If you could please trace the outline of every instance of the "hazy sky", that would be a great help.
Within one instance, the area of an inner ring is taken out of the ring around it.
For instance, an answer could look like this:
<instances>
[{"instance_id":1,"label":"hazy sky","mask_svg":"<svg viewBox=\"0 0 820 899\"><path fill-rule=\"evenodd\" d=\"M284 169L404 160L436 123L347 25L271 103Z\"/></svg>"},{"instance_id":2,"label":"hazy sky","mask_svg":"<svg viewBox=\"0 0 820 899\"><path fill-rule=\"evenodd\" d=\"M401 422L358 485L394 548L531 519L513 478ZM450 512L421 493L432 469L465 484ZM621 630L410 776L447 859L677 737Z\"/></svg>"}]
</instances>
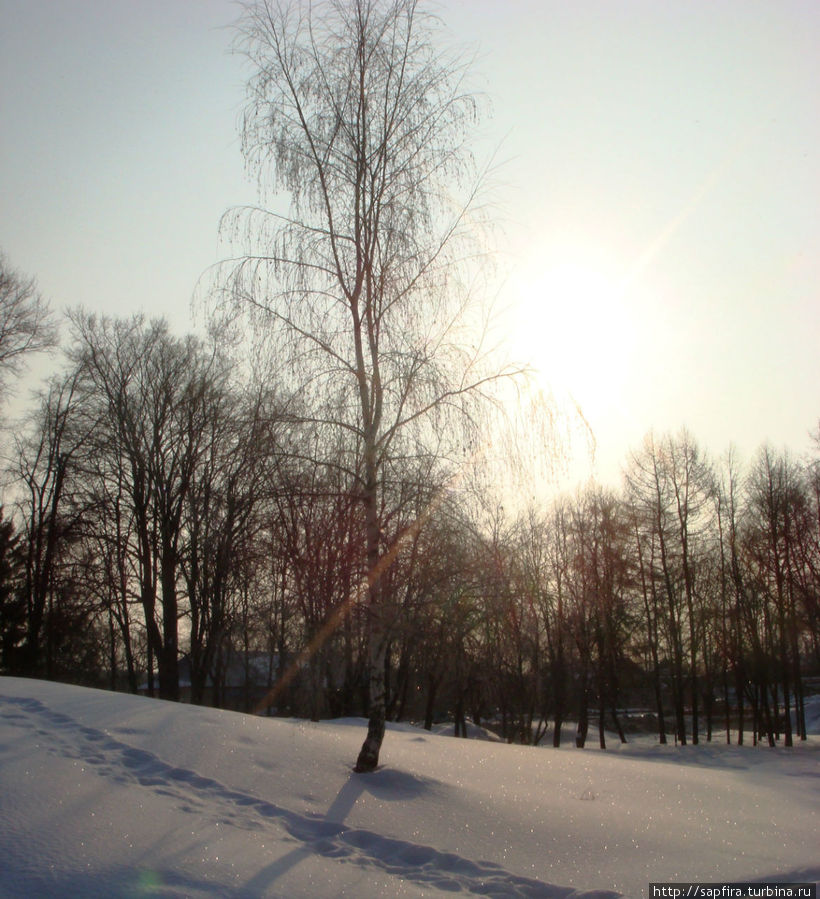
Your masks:
<instances>
[{"instance_id":1,"label":"hazy sky","mask_svg":"<svg viewBox=\"0 0 820 899\"><path fill-rule=\"evenodd\" d=\"M820 8L816 0L572 0L447 0L437 6L457 41L476 48L475 80L490 96L494 115L483 124L480 155L498 148L494 195L511 269L500 294L514 355L529 357L559 392L571 390L596 432L602 474L608 478L650 427L673 431L684 425L715 454L734 441L747 457L765 440L803 452L820 415ZM218 219L229 206L255 200L254 186L245 178L236 127L245 94L242 60L228 53L236 7L228 0L0 0L0 246L13 266L35 277L56 307L82 305L105 312L166 314L179 329L189 327L191 296L199 274L219 257Z\"/></svg>"}]
</instances>

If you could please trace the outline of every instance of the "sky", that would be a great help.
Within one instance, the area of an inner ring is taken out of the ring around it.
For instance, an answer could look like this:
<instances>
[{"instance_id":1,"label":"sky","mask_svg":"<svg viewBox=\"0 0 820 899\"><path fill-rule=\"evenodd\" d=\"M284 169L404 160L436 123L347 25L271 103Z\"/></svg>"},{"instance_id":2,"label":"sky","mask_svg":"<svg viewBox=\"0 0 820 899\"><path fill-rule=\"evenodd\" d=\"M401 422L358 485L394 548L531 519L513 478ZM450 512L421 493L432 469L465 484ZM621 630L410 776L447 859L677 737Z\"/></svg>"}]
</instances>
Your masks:
<instances>
[{"instance_id":1,"label":"sky","mask_svg":"<svg viewBox=\"0 0 820 899\"><path fill-rule=\"evenodd\" d=\"M813 0L695 0L685 3L650 0L442 0L435 7L456 42L475 55L474 84L487 95L493 114L482 122L475 149L480 159L493 159L491 198L499 229L499 339L560 397L576 400L596 436L598 476L610 481L649 429L664 433L685 427L716 456L733 443L747 460L764 441L803 453L820 415L820 6ZM13 267L33 276L55 307L167 316L178 330L191 328L191 299L202 273L225 253L218 236L219 217L231 206L256 201L255 187L244 171L237 128L244 100L245 67L230 49L237 6L224 0L0 0L0 247Z\"/></svg>"}]
</instances>

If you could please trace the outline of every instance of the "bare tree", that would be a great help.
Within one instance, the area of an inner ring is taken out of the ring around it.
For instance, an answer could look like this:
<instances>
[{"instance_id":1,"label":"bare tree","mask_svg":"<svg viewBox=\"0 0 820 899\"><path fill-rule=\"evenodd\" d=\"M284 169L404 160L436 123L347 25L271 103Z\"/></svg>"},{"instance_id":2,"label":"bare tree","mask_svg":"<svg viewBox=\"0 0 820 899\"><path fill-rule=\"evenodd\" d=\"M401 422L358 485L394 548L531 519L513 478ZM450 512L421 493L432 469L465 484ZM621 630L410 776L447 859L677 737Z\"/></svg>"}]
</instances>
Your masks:
<instances>
[{"instance_id":1,"label":"bare tree","mask_svg":"<svg viewBox=\"0 0 820 899\"><path fill-rule=\"evenodd\" d=\"M139 627L136 609L139 603L135 586L138 581L138 556L134 549L136 538L133 515L128 503L128 471L123 455L101 452L97 442L82 459L78 475L86 495L84 501L87 508L84 530L84 540L89 561L83 586L86 593L97 598L108 617L110 682L115 690L119 682L118 672L123 662L129 691L137 694L139 686L135 634Z\"/></svg>"},{"instance_id":2,"label":"bare tree","mask_svg":"<svg viewBox=\"0 0 820 899\"><path fill-rule=\"evenodd\" d=\"M683 584L689 639L689 673L692 716L692 743L699 744L699 707L698 662L701 640L701 612L702 594L698 580L702 563L701 556L704 533L708 526L709 504L713 483L713 476L710 465L689 433L684 429L675 437L668 437L664 442L664 465L674 497L674 516L675 548Z\"/></svg>"},{"instance_id":3,"label":"bare tree","mask_svg":"<svg viewBox=\"0 0 820 899\"><path fill-rule=\"evenodd\" d=\"M276 436L274 430L276 418L272 391L268 388L242 391L230 385L215 383L202 414L205 420L201 458L195 468L187 495L182 523L186 531L181 561L190 613L190 645L192 702L202 702L208 676L216 683L216 668L224 668L224 650L233 615L233 607L251 573L254 541L259 525L255 519L271 476L268 466Z\"/></svg>"},{"instance_id":4,"label":"bare tree","mask_svg":"<svg viewBox=\"0 0 820 899\"><path fill-rule=\"evenodd\" d=\"M551 511L546 527L550 530L546 556L548 589L545 599L541 604L541 613L544 623L549 659L549 681L552 694L553 726L553 747L560 747L562 726L568 710L568 684L569 678L568 651L569 633L567 617L567 584L569 577L568 567L570 562L569 533L570 507L566 501L557 501Z\"/></svg>"},{"instance_id":5,"label":"bare tree","mask_svg":"<svg viewBox=\"0 0 820 899\"><path fill-rule=\"evenodd\" d=\"M73 316L77 342L73 352L83 370L82 390L85 407L98 417L100 424L94 435L98 452L110 455L123 478L122 493L127 496L136 546L140 600L143 608L149 650L158 663L160 697L179 699L178 667L181 563L184 517L197 466L204 452L215 393L219 392L228 373L222 359L193 337L174 338L163 320L146 324L139 315L126 320L101 318L78 313Z\"/></svg>"},{"instance_id":6,"label":"bare tree","mask_svg":"<svg viewBox=\"0 0 820 899\"><path fill-rule=\"evenodd\" d=\"M644 526L644 516L634 506L629 506L631 532L633 537L633 565L640 592L643 609L643 623L645 627L644 654L644 667L651 670L654 697L657 717L659 742L663 745L667 743L662 681L660 639L663 617L662 600L659 587L658 579L655 575L657 568L656 556L659 542L653 529Z\"/></svg>"},{"instance_id":7,"label":"bare tree","mask_svg":"<svg viewBox=\"0 0 820 899\"><path fill-rule=\"evenodd\" d=\"M815 664L820 666L820 423L816 432L812 435L815 448L814 455L808 462L806 471L808 500L808 518L803 547L804 574L805 576L803 590L809 636Z\"/></svg>"},{"instance_id":8,"label":"bare tree","mask_svg":"<svg viewBox=\"0 0 820 899\"><path fill-rule=\"evenodd\" d=\"M686 742L685 703L685 640L684 636L686 600L676 538L679 522L676 501L676 485L670 471L670 459L665 446L672 438L664 438L659 442L651 432L645 439L641 450L632 454L626 476L627 491L640 541L643 533L653 546L650 558L653 564L648 574L652 581L651 589L663 597L663 616L659 624L667 636L668 653L671 658L672 692L674 705L676 736L683 746Z\"/></svg>"},{"instance_id":9,"label":"bare tree","mask_svg":"<svg viewBox=\"0 0 820 899\"><path fill-rule=\"evenodd\" d=\"M17 476L23 489L19 503L26 541L24 594L26 599L26 637L23 655L25 671L52 674L50 645L52 630L48 622L51 603L56 591L56 563L61 551L68 525L65 509L65 485L72 459L85 441L86 435L76 427L77 387L78 374L75 370L62 377L55 377L41 397L35 431L17 439Z\"/></svg>"},{"instance_id":10,"label":"bare tree","mask_svg":"<svg viewBox=\"0 0 820 899\"><path fill-rule=\"evenodd\" d=\"M747 482L748 502L752 514L749 535L752 558L756 568L762 595L770 609L770 653L775 662L772 702L777 720L782 704L783 711L782 722L785 746L793 746L792 707L793 701L798 735L805 737L805 721L800 658L800 626L804 618L800 604L801 532L807 529L809 501L802 467L787 453L778 454L767 445L759 452ZM777 694L777 679L782 686L782 701Z\"/></svg>"},{"instance_id":11,"label":"bare tree","mask_svg":"<svg viewBox=\"0 0 820 899\"><path fill-rule=\"evenodd\" d=\"M470 318L470 294L461 287L465 270L462 238L474 234L477 178L466 140L477 114L476 98L464 88L465 64L436 49L437 22L413 0L335 0L319 5L262 0L246 6L240 45L253 67L242 133L244 154L263 191L270 173L273 188L290 193L291 209L285 215L254 207L231 210L221 226L241 247L224 280L226 308L248 311L267 328L268 339L299 387L311 418L328 432L347 435L348 452L338 455L339 438L330 438L333 465L344 467L364 510L367 577L362 589L367 614L370 721L356 770L369 771L377 766L385 725L385 658L396 604L387 601L381 574L390 557L383 539L385 473L391 462L412 456L423 445L455 436L443 421L452 413L463 421L474 396L490 379L478 369L484 348ZM459 185L466 186L465 198L457 199Z\"/></svg>"},{"instance_id":12,"label":"bare tree","mask_svg":"<svg viewBox=\"0 0 820 899\"><path fill-rule=\"evenodd\" d=\"M48 306L39 293L33 278L26 278L10 268L4 256L0 253L0 396L4 385L5 376L18 374L26 355L53 347L57 340L57 329Z\"/></svg>"},{"instance_id":13,"label":"bare tree","mask_svg":"<svg viewBox=\"0 0 820 899\"><path fill-rule=\"evenodd\" d=\"M21 588L25 582L25 569L24 548L21 544L21 536L16 530L14 521L6 515L4 507L0 506L0 672L14 674L18 669L18 656L26 638L26 596Z\"/></svg>"}]
</instances>

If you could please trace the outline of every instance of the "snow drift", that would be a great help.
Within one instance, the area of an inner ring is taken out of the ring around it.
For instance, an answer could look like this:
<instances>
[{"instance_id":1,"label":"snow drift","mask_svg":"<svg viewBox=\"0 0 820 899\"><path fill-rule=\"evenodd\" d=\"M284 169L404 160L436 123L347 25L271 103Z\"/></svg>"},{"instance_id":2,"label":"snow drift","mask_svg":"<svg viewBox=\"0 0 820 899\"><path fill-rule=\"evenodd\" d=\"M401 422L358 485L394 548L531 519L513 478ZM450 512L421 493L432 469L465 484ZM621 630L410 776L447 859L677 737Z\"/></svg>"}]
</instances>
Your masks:
<instances>
[{"instance_id":1,"label":"snow drift","mask_svg":"<svg viewBox=\"0 0 820 899\"><path fill-rule=\"evenodd\" d=\"M494 896L568 897L645 896L649 881L817 881L817 852L820 739L813 737L793 750L713 745L681 748L633 744L611 751L518 747L438 736L407 726L393 727L386 737L380 770L365 776L350 773L364 731L361 721L311 723L261 718L43 682L0 677L0 895L7 897L244 897L427 896L457 892Z\"/></svg>"}]
</instances>

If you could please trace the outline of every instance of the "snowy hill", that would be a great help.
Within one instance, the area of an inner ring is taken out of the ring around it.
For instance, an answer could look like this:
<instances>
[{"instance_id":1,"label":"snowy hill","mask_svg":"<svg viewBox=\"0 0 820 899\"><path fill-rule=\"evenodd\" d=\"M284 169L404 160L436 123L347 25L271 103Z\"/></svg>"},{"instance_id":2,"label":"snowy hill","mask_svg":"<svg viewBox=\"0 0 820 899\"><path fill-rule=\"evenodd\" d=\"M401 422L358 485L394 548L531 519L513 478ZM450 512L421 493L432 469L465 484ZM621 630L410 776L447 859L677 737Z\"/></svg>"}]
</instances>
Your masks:
<instances>
[{"instance_id":1,"label":"snowy hill","mask_svg":"<svg viewBox=\"0 0 820 899\"><path fill-rule=\"evenodd\" d=\"M364 734L361 721L310 723L265 719L43 682L0 677L0 897L244 897L427 896L457 892L496 896L645 896L650 881L817 880L820 819L820 737L794 748L628 746L614 751L527 748L438 736L402 725L387 733L380 771L366 776L349 771Z\"/></svg>"}]
</instances>

